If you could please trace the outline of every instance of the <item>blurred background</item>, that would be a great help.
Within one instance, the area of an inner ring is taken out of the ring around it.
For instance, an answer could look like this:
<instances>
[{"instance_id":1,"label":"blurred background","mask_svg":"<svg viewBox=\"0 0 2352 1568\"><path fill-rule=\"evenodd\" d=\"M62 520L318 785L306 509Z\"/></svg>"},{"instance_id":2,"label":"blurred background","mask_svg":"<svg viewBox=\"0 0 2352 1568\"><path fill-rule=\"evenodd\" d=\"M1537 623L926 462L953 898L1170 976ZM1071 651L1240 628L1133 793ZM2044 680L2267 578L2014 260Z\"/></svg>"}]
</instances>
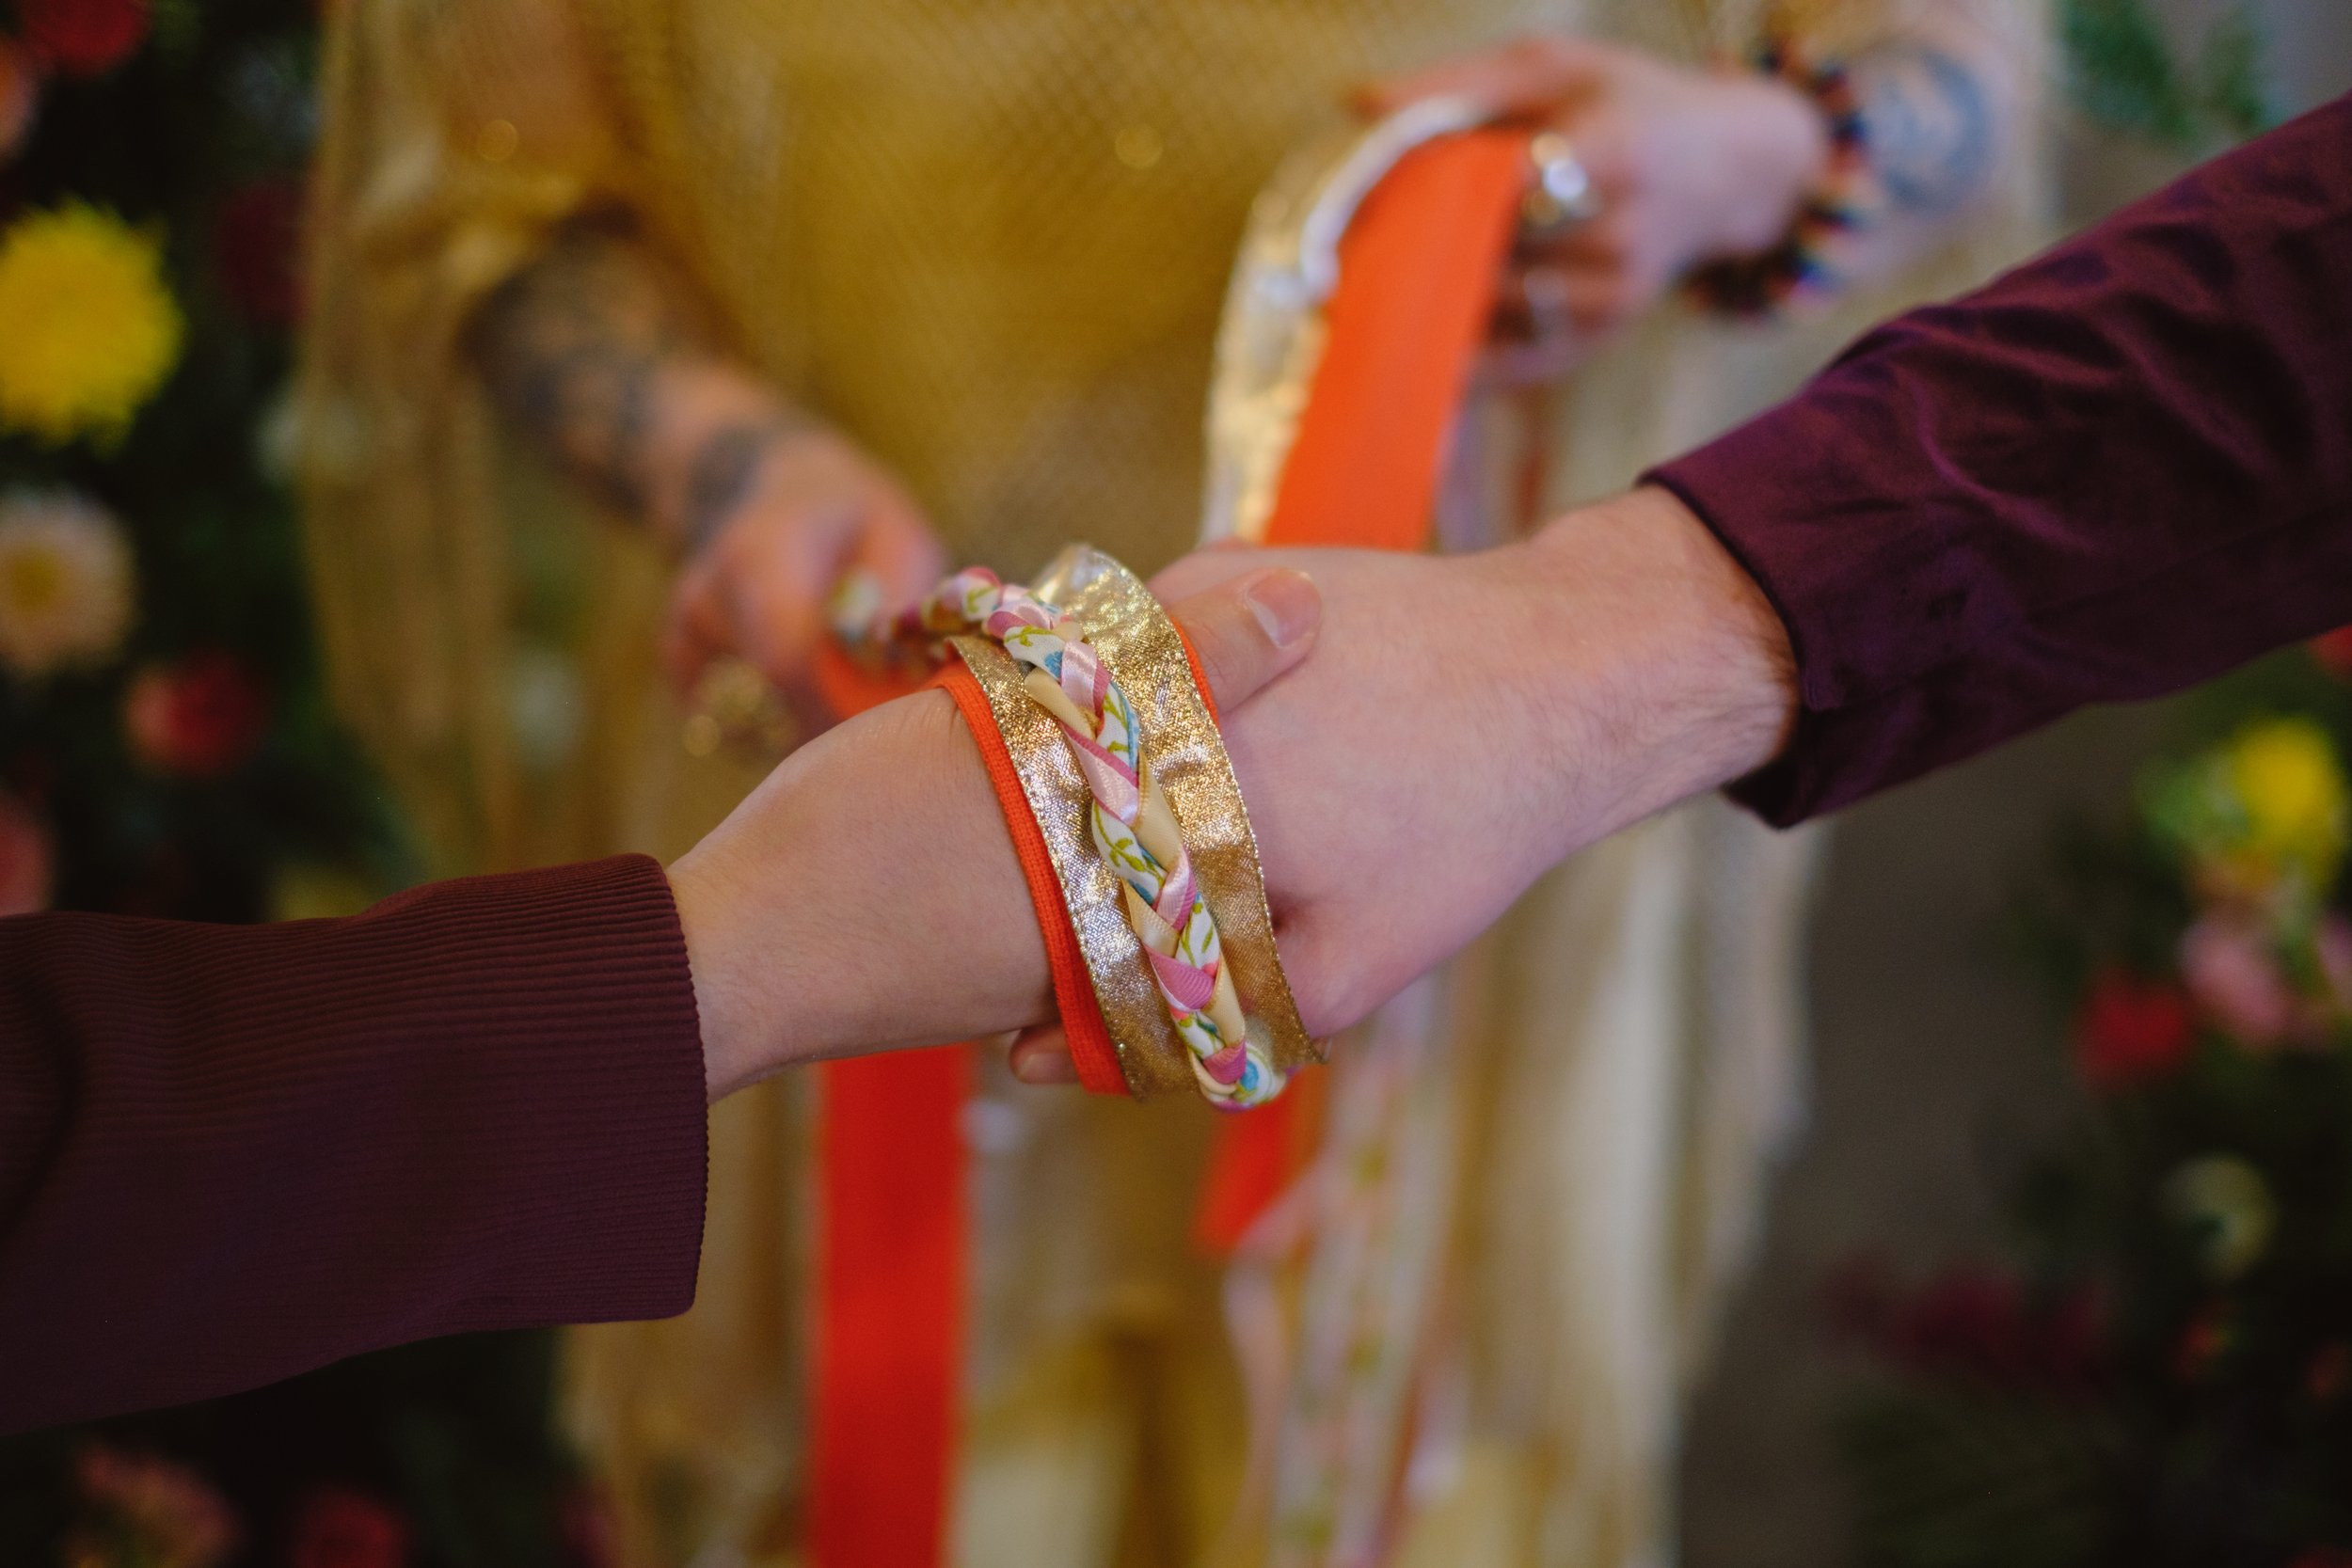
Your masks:
<instances>
[{"instance_id":1,"label":"blurred background","mask_svg":"<svg viewBox=\"0 0 2352 1568\"><path fill-rule=\"evenodd\" d=\"M1911 1568L2150 1562L2352 1564L2352 1418L2335 1399L2352 1376L2352 1137L2299 1107L2352 1104L2340 1042L2352 999L2352 937L2337 917L2351 652L2330 643L2168 705L2093 714L1848 814L1833 837L1813 938L1810 1131L1773 1193L1764 1248L1687 1421L1681 1552L1692 1568L1859 1562ZM315 141L316 14L304 0L20 0L0 11L0 913L57 906L234 921L344 912L418 876L422 862L389 797L330 716L317 669L291 493L290 414L304 178ZM553 1341L512 1335L414 1347L204 1406L0 1442L0 1564L81 1568L380 1568L607 1562L610 1533L581 1463L553 1430ZM2060 200L2067 224L2087 222L2249 131L2352 87L2352 7L2344 0L2071 0L2060 7ZM548 726L568 722L564 692L522 690Z\"/></svg>"},{"instance_id":2,"label":"blurred background","mask_svg":"<svg viewBox=\"0 0 2352 1568\"><path fill-rule=\"evenodd\" d=\"M1917 1284L1946 1283L1959 1338L1985 1333L1983 1298L2011 1239L2001 1178L2016 1166L2018 1143L2048 1132L2047 1106L2070 1093L2071 995L2049 985L2013 927L2017 903L2037 891L2069 824L2119 813L2146 768L2217 723L2211 698L2081 714L2023 742L1846 814L1832 847L1820 898L1811 971L1815 1097L1809 1133L1777 1188L1763 1264L1738 1301L1720 1361L1693 1410L1685 1471L1687 1559L1693 1568L1770 1568L1839 1560L1850 1545L1853 1496L1836 1436L1865 1355L1830 1331L1835 1283L1857 1266L1880 1265ZM2263 0L2245 6L2169 0L2149 8L2176 55L2241 20L2259 40L2259 72L2278 114L2292 114L2352 88L2352 8L2335 0ZM2182 150L2153 131L2163 117L2109 103L2078 82L2060 126L2061 206L2076 227L2163 182L2182 166ZM1963 1441L2008 1442L2010 1436L1971 1433Z\"/></svg>"}]
</instances>

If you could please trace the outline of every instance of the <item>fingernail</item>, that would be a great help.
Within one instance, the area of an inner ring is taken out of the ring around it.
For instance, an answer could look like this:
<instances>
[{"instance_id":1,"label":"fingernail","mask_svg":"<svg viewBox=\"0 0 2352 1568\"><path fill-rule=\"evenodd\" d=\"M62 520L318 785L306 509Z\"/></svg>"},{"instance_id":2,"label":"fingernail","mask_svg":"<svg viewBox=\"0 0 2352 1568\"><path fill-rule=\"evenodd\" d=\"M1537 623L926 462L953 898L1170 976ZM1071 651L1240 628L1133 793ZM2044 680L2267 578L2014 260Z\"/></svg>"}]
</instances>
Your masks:
<instances>
[{"instance_id":1,"label":"fingernail","mask_svg":"<svg viewBox=\"0 0 2352 1568\"><path fill-rule=\"evenodd\" d=\"M1320 620L1320 592L1311 578L1299 571L1284 568L1265 571L1248 579L1241 593L1263 630L1277 648L1287 648L1313 631Z\"/></svg>"},{"instance_id":2,"label":"fingernail","mask_svg":"<svg viewBox=\"0 0 2352 1568\"><path fill-rule=\"evenodd\" d=\"M1034 1086L1059 1085L1077 1082L1074 1063L1066 1055L1057 1053L1040 1051L1026 1053L1017 1053L1009 1059L1013 1076L1024 1085Z\"/></svg>"}]
</instances>

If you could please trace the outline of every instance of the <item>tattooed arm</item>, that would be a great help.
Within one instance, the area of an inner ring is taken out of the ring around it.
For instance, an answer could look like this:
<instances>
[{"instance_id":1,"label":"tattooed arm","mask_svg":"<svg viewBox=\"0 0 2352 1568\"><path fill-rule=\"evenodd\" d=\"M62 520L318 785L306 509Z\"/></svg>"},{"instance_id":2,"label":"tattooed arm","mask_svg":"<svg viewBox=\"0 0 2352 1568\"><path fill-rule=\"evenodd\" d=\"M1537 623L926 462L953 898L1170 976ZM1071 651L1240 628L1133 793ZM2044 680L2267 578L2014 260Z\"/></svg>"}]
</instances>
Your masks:
<instances>
[{"instance_id":1,"label":"tattooed arm","mask_svg":"<svg viewBox=\"0 0 2352 1568\"><path fill-rule=\"evenodd\" d=\"M663 651L674 678L687 685L714 656L739 653L787 690L803 689L824 626L825 602L841 573L855 565L874 572L890 595L912 600L939 575L943 558L919 511L897 483L841 435L796 409L771 387L725 355L683 282L620 223L586 220L568 229L539 260L492 296L478 318L473 350L496 403L516 429L608 506L643 520L684 559Z\"/></svg>"},{"instance_id":2,"label":"tattooed arm","mask_svg":"<svg viewBox=\"0 0 2352 1568\"><path fill-rule=\"evenodd\" d=\"M2031 132L2023 103L2028 85L2014 46L1969 15L1971 7L1949 6L1916 18L1901 35L1854 55L1849 66L1871 154L1888 204L1872 230L1860 238L1851 261L1867 276L1890 274L1950 240L1979 210L1993 190L1996 172L2030 152L2020 140Z\"/></svg>"},{"instance_id":3,"label":"tattooed arm","mask_svg":"<svg viewBox=\"0 0 2352 1568\"><path fill-rule=\"evenodd\" d=\"M1819 106L1792 85L1751 71L1696 69L1636 49L1549 33L1375 84L1359 97L1361 107L1382 114L1430 95L1468 94L1501 115L1556 133L1591 182L1596 210L1581 219L1524 232L1499 303L1496 347L1486 372L1503 381L1548 380L1573 366L1603 337L1643 314L1695 267L1752 256L1777 245L1827 172L1832 147ZM1964 3L1929 12L1855 66L1872 129L1885 140L1898 207L1840 258L1865 277L1887 275L1946 240L1970 214L2015 134L2022 63Z\"/></svg>"}]
</instances>

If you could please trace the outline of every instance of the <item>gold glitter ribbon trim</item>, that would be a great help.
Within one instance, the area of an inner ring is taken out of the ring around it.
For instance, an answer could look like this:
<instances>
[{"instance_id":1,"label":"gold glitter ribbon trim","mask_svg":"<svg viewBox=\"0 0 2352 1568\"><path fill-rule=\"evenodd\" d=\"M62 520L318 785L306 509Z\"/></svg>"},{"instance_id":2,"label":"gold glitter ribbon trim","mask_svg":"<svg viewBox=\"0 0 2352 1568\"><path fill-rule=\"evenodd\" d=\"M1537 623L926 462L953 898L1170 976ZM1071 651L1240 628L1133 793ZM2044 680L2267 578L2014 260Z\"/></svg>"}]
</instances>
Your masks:
<instances>
[{"instance_id":1,"label":"gold glitter ribbon trim","mask_svg":"<svg viewBox=\"0 0 2352 1568\"><path fill-rule=\"evenodd\" d=\"M1066 549L1030 587L1037 597L1076 619L1137 712L1145 752L1174 814L1251 1033L1277 1069L1287 1073L1322 1057L1299 1020L1276 948L1256 842L1223 742L1196 685L1180 634L1147 587L1120 563L1088 546ZM1019 666L991 639L968 635L950 640L987 698L1057 875L1078 942L1130 1091L1138 1098L1195 1086L1191 1065L1124 911L1119 882L1100 856L1089 827L1089 792L1056 721L1026 693Z\"/></svg>"}]
</instances>

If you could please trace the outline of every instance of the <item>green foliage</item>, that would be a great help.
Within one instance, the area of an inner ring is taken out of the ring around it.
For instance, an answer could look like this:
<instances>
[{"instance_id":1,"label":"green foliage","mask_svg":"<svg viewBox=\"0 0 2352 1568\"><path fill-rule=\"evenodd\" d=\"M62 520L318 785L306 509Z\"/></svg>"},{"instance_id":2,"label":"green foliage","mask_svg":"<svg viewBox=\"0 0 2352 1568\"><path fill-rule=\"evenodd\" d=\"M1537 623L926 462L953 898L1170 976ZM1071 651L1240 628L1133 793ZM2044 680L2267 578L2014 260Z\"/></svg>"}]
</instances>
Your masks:
<instances>
[{"instance_id":1,"label":"green foliage","mask_svg":"<svg viewBox=\"0 0 2352 1568\"><path fill-rule=\"evenodd\" d=\"M1858 1406L1840 1426L1840 1446L1864 1505L1855 1528L1856 1560L1869 1568L1970 1568L1997 1561L2010 1568L2067 1568L2089 1560L2088 1551L2106 1528L2103 1434L2069 1407L2036 1394L1965 1387L1934 1395L1893 1391Z\"/></svg>"},{"instance_id":2,"label":"green foliage","mask_svg":"<svg viewBox=\"0 0 2352 1568\"><path fill-rule=\"evenodd\" d=\"M2263 68L2260 33L2246 7L2233 7L2208 28L2192 60L2177 60L2163 25L2144 0L2060 0L2061 34L2076 102L2093 121L2185 152L2197 152L2259 133L2276 120Z\"/></svg>"},{"instance_id":3,"label":"green foliage","mask_svg":"<svg viewBox=\"0 0 2352 1568\"><path fill-rule=\"evenodd\" d=\"M2127 816L2066 826L2043 879L2010 923L2014 944L2050 986L2088 1090L2010 1143L2026 1150L1997 1173L2012 1242L1991 1284L1958 1292L1945 1281L1879 1294L1856 1337L1871 1355L1841 1427L1855 1508L1854 1560L1869 1568L2337 1568L2352 1546L2352 901L2341 878L2313 892L2290 862L2248 860L2245 835L2312 796L2345 809L2342 759L2352 754L2352 697L2341 638L2323 658L2293 650L2217 685L2186 706L2177 758L2153 768ZM2266 772L2249 762L2283 719L2324 742L2321 771ZM2182 810L2182 781L2240 796Z\"/></svg>"}]
</instances>

